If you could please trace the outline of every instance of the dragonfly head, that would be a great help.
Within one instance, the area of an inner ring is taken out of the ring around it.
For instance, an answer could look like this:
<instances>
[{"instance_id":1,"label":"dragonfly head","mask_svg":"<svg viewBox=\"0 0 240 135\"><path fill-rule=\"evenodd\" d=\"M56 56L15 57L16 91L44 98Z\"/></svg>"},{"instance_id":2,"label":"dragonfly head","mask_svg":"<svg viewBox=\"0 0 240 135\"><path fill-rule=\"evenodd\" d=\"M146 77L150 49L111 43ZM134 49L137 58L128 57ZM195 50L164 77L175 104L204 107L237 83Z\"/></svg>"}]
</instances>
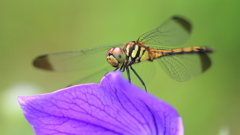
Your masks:
<instances>
[{"instance_id":1,"label":"dragonfly head","mask_svg":"<svg viewBox=\"0 0 240 135\"><path fill-rule=\"evenodd\" d=\"M122 49L123 48L115 47L117 48L112 48L107 51L106 56L107 54L106 58L109 64L113 66L114 67L119 67L124 63L126 59L126 55Z\"/></svg>"}]
</instances>

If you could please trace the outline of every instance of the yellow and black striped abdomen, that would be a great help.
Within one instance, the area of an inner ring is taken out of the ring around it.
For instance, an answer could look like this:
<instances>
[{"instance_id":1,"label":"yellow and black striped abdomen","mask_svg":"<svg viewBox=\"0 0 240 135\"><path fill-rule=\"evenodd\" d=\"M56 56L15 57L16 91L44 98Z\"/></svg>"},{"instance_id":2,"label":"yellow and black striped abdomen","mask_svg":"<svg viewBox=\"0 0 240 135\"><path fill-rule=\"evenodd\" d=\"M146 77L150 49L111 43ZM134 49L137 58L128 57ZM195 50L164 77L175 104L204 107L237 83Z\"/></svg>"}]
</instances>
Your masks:
<instances>
[{"instance_id":1,"label":"yellow and black striped abdomen","mask_svg":"<svg viewBox=\"0 0 240 135\"><path fill-rule=\"evenodd\" d=\"M162 49L152 49L152 48L150 49L151 55L151 60L165 56L175 55L180 54L184 54L199 53L208 53L213 52L213 49L205 47L201 47L198 46L194 47L190 47L175 49L166 50Z\"/></svg>"}]
</instances>

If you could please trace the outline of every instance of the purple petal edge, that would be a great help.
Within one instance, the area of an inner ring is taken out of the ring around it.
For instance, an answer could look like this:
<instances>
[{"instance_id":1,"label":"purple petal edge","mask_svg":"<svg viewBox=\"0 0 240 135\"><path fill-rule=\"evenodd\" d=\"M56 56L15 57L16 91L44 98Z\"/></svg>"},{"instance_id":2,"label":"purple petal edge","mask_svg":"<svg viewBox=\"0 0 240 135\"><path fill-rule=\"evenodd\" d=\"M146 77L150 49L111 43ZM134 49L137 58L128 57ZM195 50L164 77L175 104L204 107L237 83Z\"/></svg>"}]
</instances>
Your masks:
<instances>
[{"instance_id":1,"label":"purple petal edge","mask_svg":"<svg viewBox=\"0 0 240 135\"><path fill-rule=\"evenodd\" d=\"M181 118L173 107L167 103L136 87L137 86L132 85L122 77L120 72L111 72L102 79L100 84L89 84L77 85L50 93L32 96L19 96L18 99L19 103L22 108L24 115L33 128L35 133L38 135L53 135L92 134L102 134L106 135L123 134L136 135L147 134L151 135L155 134L164 135L183 135L183 126Z\"/></svg>"}]
</instances>

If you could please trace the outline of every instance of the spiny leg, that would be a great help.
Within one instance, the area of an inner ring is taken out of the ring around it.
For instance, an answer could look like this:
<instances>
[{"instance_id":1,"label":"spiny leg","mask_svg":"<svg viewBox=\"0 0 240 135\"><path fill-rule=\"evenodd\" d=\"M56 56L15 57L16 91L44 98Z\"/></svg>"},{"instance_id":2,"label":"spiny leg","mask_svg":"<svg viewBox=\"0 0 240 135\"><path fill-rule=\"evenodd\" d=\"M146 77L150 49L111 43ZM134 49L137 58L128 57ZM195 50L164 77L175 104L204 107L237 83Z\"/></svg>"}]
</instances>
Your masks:
<instances>
[{"instance_id":1,"label":"spiny leg","mask_svg":"<svg viewBox=\"0 0 240 135\"><path fill-rule=\"evenodd\" d=\"M138 78L144 87L146 91L147 91L147 90L146 86L144 82L134 69L133 70L132 66L130 66L131 69Z\"/></svg>"}]
</instances>

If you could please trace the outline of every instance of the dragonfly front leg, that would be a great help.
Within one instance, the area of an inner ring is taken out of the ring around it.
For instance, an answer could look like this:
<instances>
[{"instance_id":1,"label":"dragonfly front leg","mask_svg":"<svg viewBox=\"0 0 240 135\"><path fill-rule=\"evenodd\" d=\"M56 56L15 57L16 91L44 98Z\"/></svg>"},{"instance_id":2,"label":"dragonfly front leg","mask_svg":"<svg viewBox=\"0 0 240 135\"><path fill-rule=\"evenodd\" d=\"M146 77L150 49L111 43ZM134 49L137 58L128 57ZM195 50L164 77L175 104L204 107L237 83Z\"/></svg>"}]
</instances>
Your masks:
<instances>
[{"instance_id":1,"label":"dragonfly front leg","mask_svg":"<svg viewBox=\"0 0 240 135\"><path fill-rule=\"evenodd\" d=\"M126 70L129 82L131 83L130 71L129 70L128 66L126 66L122 65L119 69L118 66L114 71L120 70L118 71L124 72L126 68Z\"/></svg>"},{"instance_id":2,"label":"dragonfly front leg","mask_svg":"<svg viewBox=\"0 0 240 135\"><path fill-rule=\"evenodd\" d=\"M118 67L113 71L117 71L119 68Z\"/></svg>"}]
</instances>

